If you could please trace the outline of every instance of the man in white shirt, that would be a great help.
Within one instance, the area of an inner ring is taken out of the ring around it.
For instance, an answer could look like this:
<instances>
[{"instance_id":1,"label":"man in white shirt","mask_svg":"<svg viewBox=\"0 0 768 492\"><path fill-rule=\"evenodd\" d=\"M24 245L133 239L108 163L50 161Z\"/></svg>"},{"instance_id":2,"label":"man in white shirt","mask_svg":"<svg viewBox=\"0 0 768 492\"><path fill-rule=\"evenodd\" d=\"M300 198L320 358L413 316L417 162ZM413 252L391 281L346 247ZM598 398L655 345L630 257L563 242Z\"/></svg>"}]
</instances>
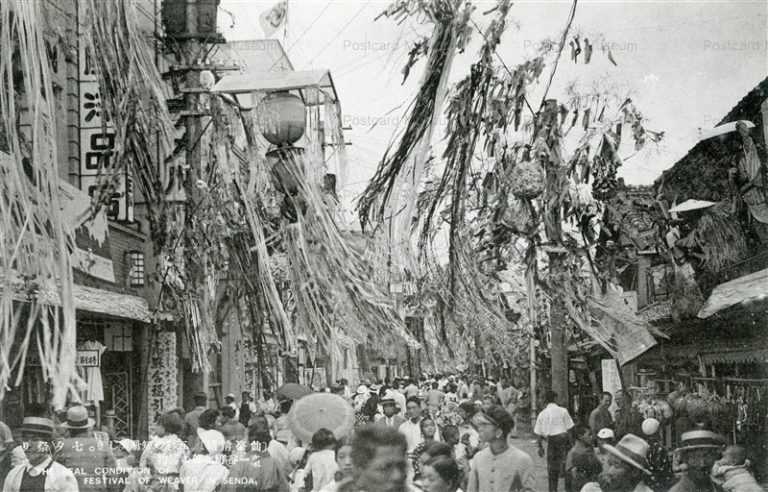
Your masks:
<instances>
[{"instance_id":1,"label":"man in white shirt","mask_svg":"<svg viewBox=\"0 0 768 492\"><path fill-rule=\"evenodd\" d=\"M13 467L6 477L2 492L18 492L28 490L51 492L79 492L78 483L72 471L53 460L52 454L55 445L53 439L54 424L50 419L39 417L25 417L21 429L23 445L26 450L27 462Z\"/></svg>"},{"instance_id":2,"label":"man in white shirt","mask_svg":"<svg viewBox=\"0 0 768 492\"><path fill-rule=\"evenodd\" d=\"M407 453L411 453L415 450L417 446L423 442L423 438L420 425L422 417L422 412L421 403L417 397L409 397L406 402L406 409L408 420L401 424L399 428L399 432L405 435L407 443Z\"/></svg>"},{"instance_id":3,"label":"man in white shirt","mask_svg":"<svg viewBox=\"0 0 768 492\"><path fill-rule=\"evenodd\" d=\"M564 463L570 446L569 431L574 427L574 423L567 410L556 403L557 395L553 390L546 393L547 406L539 413L535 424L534 433L538 436L539 456L544 456L543 441L547 440L547 457L549 484L549 492L557 492L557 487L560 475L564 475Z\"/></svg>"}]
</instances>

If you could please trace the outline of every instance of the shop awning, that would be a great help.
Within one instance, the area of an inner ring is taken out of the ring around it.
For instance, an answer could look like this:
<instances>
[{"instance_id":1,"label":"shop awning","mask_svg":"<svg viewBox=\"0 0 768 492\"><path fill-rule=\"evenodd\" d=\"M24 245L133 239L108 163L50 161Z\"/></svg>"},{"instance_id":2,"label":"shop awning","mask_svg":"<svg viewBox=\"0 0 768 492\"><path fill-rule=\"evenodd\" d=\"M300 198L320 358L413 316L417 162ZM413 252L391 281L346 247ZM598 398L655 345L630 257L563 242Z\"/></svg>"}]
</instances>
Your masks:
<instances>
[{"instance_id":1,"label":"shop awning","mask_svg":"<svg viewBox=\"0 0 768 492\"><path fill-rule=\"evenodd\" d=\"M338 96L329 70L306 70L304 71L288 71L276 72L258 71L239 74L225 75L213 88L211 92L233 94L249 94L255 92L270 92L311 89L316 89L322 92L332 101L338 101ZM306 104L316 104L319 102L307 99Z\"/></svg>"},{"instance_id":2,"label":"shop awning","mask_svg":"<svg viewBox=\"0 0 768 492\"><path fill-rule=\"evenodd\" d=\"M148 324L152 319L150 310L147 301L141 297L94 288L77 285L75 285L73 292L76 309L86 311L103 314L140 321Z\"/></svg>"},{"instance_id":3,"label":"shop awning","mask_svg":"<svg viewBox=\"0 0 768 492\"><path fill-rule=\"evenodd\" d=\"M735 305L745 303L760 301L764 301L768 296L768 269L764 269L745 276L740 277L725 283L716 286L698 313L698 317L703 319L709 317L718 312Z\"/></svg>"},{"instance_id":4,"label":"shop awning","mask_svg":"<svg viewBox=\"0 0 768 492\"><path fill-rule=\"evenodd\" d=\"M153 318L147 302L143 297L74 284L73 289L73 297L76 310L102 314L149 323ZM55 285L51 284L37 290L36 295L39 302L54 306L61 305L59 294ZM17 300L24 302L28 300L23 289L18 289L15 296Z\"/></svg>"}]
</instances>

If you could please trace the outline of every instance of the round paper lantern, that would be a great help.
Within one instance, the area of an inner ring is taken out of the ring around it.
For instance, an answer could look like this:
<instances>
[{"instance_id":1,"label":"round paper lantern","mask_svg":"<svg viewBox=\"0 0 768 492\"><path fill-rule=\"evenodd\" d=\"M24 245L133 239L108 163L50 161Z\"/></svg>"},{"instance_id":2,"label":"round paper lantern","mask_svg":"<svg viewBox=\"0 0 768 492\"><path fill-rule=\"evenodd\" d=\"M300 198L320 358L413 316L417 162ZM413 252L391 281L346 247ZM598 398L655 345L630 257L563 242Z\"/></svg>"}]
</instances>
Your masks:
<instances>
[{"instance_id":1,"label":"round paper lantern","mask_svg":"<svg viewBox=\"0 0 768 492\"><path fill-rule=\"evenodd\" d=\"M259 113L262 120L262 134L270 143L279 147L290 146L303 136L306 125L306 114L304 102L297 96L288 92L281 91L270 94L260 102Z\"/></svg>"}]
</instances>

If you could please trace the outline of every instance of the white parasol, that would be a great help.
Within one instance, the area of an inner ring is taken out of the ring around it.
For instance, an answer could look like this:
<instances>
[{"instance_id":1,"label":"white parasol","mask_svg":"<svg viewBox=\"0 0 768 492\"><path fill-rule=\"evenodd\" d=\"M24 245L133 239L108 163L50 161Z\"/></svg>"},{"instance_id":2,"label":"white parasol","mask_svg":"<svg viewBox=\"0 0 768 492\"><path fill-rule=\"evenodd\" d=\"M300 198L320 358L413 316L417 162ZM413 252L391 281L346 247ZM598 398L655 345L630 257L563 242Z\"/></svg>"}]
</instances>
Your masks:
<instances>
[{"instance_id":1,"label":"white parasol","mask_svg":"<svg viewBox=\"0 0 768 492\"><path fill-rule=\"evenodd\" d=\"M333 432L334 436L339 439L349 434L354 424L354 410L344 398L331 393L315 393L304 396L295 402L288 416L289 425L295 436L304 443L309 443L314 433L320 429L325 428Z\"/></svg>"}]
</instances>

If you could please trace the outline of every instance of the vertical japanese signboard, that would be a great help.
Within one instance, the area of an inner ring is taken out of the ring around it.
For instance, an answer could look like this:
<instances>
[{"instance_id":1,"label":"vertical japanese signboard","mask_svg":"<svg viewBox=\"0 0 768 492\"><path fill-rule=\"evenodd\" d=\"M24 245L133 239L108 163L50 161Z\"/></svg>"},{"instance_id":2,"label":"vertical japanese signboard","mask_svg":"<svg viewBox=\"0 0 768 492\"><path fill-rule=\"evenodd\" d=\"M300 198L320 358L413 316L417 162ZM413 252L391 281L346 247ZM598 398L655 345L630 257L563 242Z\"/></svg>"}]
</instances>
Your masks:
<instances>
[{"instance_id":1,"label":"vertical japanese signboard","mask_svg":"<svg viewBox=\"0 0 768 492\"><path fill-rule=\"evenodd\" d=\"M150 427L150 434L153 425L163 413L177 407L177 348L175 331L162 331L157 333L155 343L149 347L150 353L148 372L148 423Z\"/></svg>"},{"instance_id":2,"label":"vertical japanese signboard","mask_svg":"<svg viewBox=\"0 0 768 492\"><path fill-rule=\"evenodd\" d=\"M81 188L91 196L98 192L100 183L111 183L107 191L109 201L106 209L109 220L133 222L133 184L127 168L120 171L120 175L116 175L114 156L115 146L115 129L105 112L92 56L86 42L81 41L78 56L79 115L80 167L80 178Z\"/></svg>"}]
</instances>

